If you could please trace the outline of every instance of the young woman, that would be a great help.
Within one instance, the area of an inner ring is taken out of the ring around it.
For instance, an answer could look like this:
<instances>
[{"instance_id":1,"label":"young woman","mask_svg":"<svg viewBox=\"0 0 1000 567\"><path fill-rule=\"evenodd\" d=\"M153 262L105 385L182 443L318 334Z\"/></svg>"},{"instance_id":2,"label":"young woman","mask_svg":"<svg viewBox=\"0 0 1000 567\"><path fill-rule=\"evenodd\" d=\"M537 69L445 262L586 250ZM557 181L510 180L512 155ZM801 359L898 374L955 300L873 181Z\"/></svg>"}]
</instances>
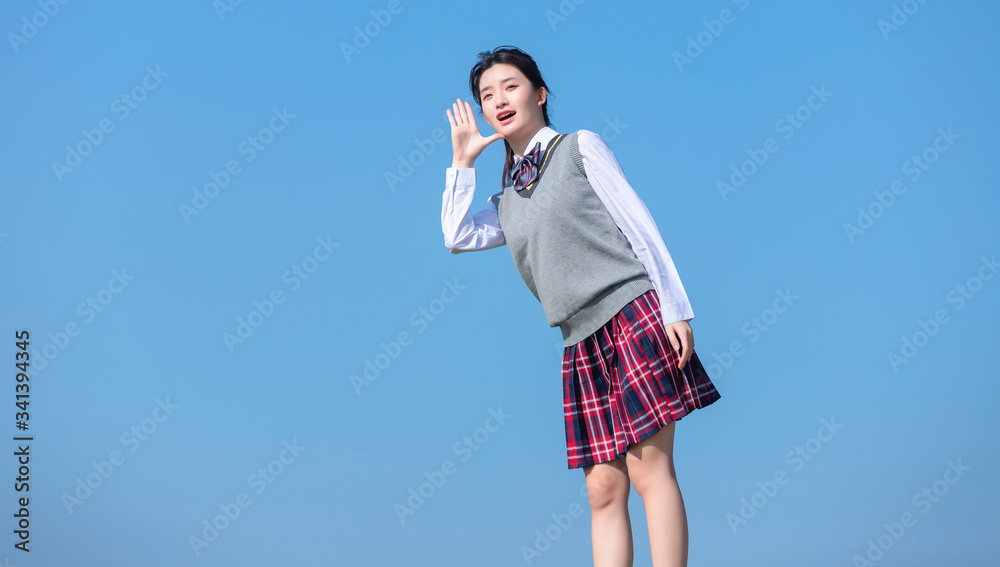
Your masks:
<instances>
[{"instance_id":1,"label":"young woman","mask_svg":"<svg viewBox=\"0 0 1000 567\"><path fill-rule=\"evenodd\" d=\"M546 108L549 91L533 58L515 47L503 46L479 54L468 84L484 118L497 133L487 137L480 135L471 105L458 99L447 112L451 126L454 157L447 171L441 218L446 247L454 253L508 246L520 275L541 304L550 327L560 326L564 341L562 371L568 466L584 470L591 509L594 562L596 567L631 566L633 558L632 531L627 508L631 482L644 501L654 567L686 566L688 539L686 515L672 460L674 425L685 415L721 398L694 351L693 333L688 323L694 316L676 269L650 213L628 182L611 150L599 135L584 129L563 136L552 128ZM507 150L500 191L491 195L484 209L470 214L476 183L475 160L490 143L503 138Z\"/></svg>"}]
</instances>

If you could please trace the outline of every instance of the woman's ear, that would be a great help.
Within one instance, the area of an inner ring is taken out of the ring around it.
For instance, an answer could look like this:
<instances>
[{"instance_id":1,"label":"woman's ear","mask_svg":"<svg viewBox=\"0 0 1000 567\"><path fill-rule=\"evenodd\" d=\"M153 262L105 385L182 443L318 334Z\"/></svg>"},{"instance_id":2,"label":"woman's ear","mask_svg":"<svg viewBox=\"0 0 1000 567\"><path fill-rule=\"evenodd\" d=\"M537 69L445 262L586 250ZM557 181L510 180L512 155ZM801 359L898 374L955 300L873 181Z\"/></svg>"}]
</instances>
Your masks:
<instances>
[{"instance_id":1,"label":"woman's ear","mask_svg":"<svg viewBox=\"0 0 1000 567\"><path fill-rule=\"evenodd\" d=\"M539 87L538 92L538 106L540 107L546 103L547 97L547 89L543 86L544 87Z\"/></svg>"}]
</instances>

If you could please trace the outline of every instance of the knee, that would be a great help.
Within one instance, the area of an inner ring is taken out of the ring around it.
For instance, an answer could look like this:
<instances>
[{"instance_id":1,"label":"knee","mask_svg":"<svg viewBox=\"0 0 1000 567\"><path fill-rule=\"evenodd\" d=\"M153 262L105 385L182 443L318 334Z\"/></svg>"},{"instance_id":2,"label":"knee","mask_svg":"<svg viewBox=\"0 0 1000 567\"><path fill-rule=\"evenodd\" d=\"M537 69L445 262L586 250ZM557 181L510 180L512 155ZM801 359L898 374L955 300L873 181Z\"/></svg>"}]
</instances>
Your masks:
<instances>
[{"instance_id":1,"label":"knee","mask_svg":"<svg viewBox=\"0 0 1000 567\"><path fill-rule=\"evenodd\" d=\"M630 484L627 473L623 468L613 467L602 467L598 466L587 477L586 481L588 496L588 500L592 510L597 510L618 505L627 504L629 494Z\"/></svg>"},{"instance_id":2,"label":"knee","mask_svg":"<svg viewBox=\"0 0 1000 567\"><path fill-rule=\"evenodd\" d=\"M630 474L631 482L640 496L644 498L651 496L664 490L674 491L679 490L677 479L672 466L669 466L665 463L660 463L660 467L650 464L644 464L647 466L639 467L633 466L633 469L639 470L630 470Z\"/></svg>"}]
</instances>

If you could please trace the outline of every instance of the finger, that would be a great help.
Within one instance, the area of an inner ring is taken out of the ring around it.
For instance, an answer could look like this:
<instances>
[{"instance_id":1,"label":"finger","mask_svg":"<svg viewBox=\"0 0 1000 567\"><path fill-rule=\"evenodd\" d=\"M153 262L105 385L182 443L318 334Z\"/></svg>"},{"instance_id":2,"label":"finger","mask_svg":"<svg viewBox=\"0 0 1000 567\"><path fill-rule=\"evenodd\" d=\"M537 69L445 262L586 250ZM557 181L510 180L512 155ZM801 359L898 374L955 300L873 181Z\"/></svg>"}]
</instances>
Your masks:
<instances>
[{"instance_id":1,"label":"finger","mask_svg":"<svg viewBox=\"0 0 1000 567\"><path fill-rule=\"evenodd\" d=\"M681 346L675 336L675 332L673 327L668 326L666 329L666 335L674 351L680 350Z\"/></svg>"},{"instance_id":2,"label":"finger","mask_svg":"<svg viewBox=\"0 0 1000 567\"><path fill-rule=\"evenodd\" d=\"M686 333L681 335L682 350L678 367L679 369L683 369L687 362L690 360L693 349Z\"/></svg>"},{"instance_id":3,"label":"finger","mask_svg":"<svg viewBox=\"0 0 1000 567\"><path fill-rule=\"evenodd\" d=\"M467 110L467 104L463 101L459 100L459 108L462 114L464 122L467 124L471 122L471 118Z\"/></svg>"},{"instance_id":4,"label":"finger","mask_svg":"<svg viewBox=\"0 0 1000 567\"><path fill-rule=\"evenodd\" d=\"M456 126L456 122L455 119L452 114L451 110L446 109L446 113L448 117L451 126L453 130Z\"/></svg>"},{"instance_id":5,"label":"finger","mask_svg":"<svg viewBox=\"0 0 1000 567\"><path fill-rule=\"evenodd\" d=\"M467 113L469 117L469 122L473 127L476 132L478 132L478 126L470 104L471 103L465 102Z\"/></svg>"},{"instance_id":6,"label":"finger","mask_svg":"<svg viewBox=\"0 0 1000 567\"><path fill-rule=\"evenodd\" d=\"M457 123L462 125L464 122L464 118L463 114L460 109L458 102L453 103L453 108Z\"/></svg>"}]
</instances>

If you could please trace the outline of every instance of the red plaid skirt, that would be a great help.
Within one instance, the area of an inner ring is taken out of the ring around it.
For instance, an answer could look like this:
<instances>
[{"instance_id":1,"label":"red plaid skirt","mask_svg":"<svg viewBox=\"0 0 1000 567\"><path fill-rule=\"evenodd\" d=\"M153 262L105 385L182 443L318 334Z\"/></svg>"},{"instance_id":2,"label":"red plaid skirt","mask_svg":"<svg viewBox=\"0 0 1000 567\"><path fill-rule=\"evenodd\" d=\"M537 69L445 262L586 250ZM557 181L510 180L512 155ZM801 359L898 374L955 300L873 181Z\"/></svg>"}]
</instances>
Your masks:
<instances>
[{"instance_id":1,"label":"red plaid skirt","mask_svg":"<svg viewBox=\"0 0 1000 567\"><path fill-rule=\"evenodd\" d=\"M721 398L695 352L681 371L677 367L681 352L673 350L662 323L659 299L655 290L649 290L632 301L595 333L578 343L564 348L562 369L568 465L570 469L606 462L625 455L628 446L650 436L669 423L680 419L691 411L711 404Z\"/></svg>"}]
</instances>

